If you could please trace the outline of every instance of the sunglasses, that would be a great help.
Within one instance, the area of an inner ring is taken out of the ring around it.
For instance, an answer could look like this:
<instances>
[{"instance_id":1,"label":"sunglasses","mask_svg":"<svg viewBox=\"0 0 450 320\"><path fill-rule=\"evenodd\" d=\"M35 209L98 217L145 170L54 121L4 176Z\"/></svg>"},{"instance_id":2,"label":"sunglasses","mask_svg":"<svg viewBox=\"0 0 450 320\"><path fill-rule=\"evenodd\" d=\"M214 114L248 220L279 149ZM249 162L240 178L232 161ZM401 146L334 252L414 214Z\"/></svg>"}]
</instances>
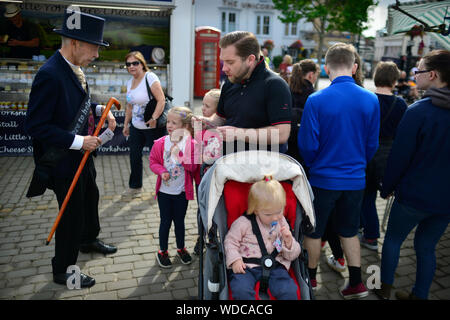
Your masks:
<instances>
[{"instance_id":1,"label":"sunglasses","mask_svg":"<svg viewBox=\"0 0 450 320\"><path fill-rule=\"evenodd\" d=\"M418 70L414 71L414 73L415 75L428 72L433 71L431 70Z\"/></svg>"},{"instance_id":2,"label":"sunglasses","mask_svg":"<svg viewBox=\"0 0 450 320\"><path fill-rule=\"evenodd\" d=\"M138 61L134 61L132 62L128 62L124 63L126 64L126 67L130 67L131 65L136 66L137 66L141 63Z\"/></svg>"}]
</instances>

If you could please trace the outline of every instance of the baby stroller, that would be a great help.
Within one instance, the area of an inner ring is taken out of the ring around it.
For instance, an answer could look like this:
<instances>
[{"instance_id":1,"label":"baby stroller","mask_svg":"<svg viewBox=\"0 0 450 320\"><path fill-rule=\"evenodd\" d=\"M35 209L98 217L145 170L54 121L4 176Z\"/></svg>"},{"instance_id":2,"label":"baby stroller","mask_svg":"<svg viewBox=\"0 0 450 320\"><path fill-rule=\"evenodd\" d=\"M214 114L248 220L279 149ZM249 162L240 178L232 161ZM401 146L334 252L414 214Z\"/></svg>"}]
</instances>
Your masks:
<instances>
[{"instance_id":1,"label":"baby stroller","mask_svg":"<svg viewBox=\"0 0 450 320\"><path fill-rule=\"evenodd\" d=\"M227 300L231 298L228 283L225 262L223 241L231 223L247 210L247 200L249 189L252 183L262 180L265 175L270 175L275 179L281 182L286 192L286 206L284 215L290 225L294 235L301 247L301 253L298 259L292 262L289 273L298 286L297 295L302 300L314 299L307 269L307 253L302 246L304 233L312 231L315 226L315 217L313 207L313 194L303 169L297 161L286 155L274 152L252 150L240 152L227 155L217 160L214 164L205 174L199 187L199 213L198 221L201 249L206 237L206 254L200 249L199 262L199 285L198 299L203 300ZM270 292L266 293L259 290L259 282L255 288L255 298L272 299Z\"/></svg>"}]
</instances>

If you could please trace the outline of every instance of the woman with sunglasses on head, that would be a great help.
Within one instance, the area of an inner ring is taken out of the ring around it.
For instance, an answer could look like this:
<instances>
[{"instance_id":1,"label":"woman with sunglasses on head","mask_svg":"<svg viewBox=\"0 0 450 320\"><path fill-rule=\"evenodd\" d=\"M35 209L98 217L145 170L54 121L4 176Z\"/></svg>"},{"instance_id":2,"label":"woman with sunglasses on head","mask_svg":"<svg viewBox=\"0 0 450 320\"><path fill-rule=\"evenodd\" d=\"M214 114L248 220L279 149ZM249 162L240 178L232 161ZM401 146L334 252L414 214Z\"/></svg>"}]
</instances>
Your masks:
<instances>
[{"instance_id":1,"label":"woman with sunglasses on head","mask_svg":"<svg viewBox=\"0 0 450 320\"><path fill-rule=\"evenodd\" d=\"M390 215L382 251L381 272L381 288L374 291L380 298L389 299L395 272L398 264L401 245L412 229L417 226L414 237L414 246L417 264L415 285L410 292L396 291L396 299L427 299L436 268L435 247L450 223L450 199L449 194L450 164L450 50L434 50L422 58L415 73L418 89L425 90L424 98L411 105L406 111L397 129L395 138L385 171L381 193L383 199L395 194L395 198Z\"/></svg>"},{"instance_id":2,"label":"woman with sunglasses on head","mask_svg":"<svg viewBox=\"0 0 450 320\"><path fill-rule=\"evenodd\" d=\"M143 176L142 157L142 150L146 144L151 150L154 141L166 134L166 128L157 128L157 119L162 114L165 103L165 96L158 77L148 68L144 57L139 51L134 51L127 54L125 58L127 71L133 76L127 83L127 103L124 122L123 135L128 138L128 142L130 147L130 162L131 172L129 180L129 188L128 193L132 193L141 192ZM145 108L150 99L156 99L157 102L155 110L150 120L145 123L144 116ZM146 81L151 92L151 98L148 94Z\"/></svg>"}]
</instances>

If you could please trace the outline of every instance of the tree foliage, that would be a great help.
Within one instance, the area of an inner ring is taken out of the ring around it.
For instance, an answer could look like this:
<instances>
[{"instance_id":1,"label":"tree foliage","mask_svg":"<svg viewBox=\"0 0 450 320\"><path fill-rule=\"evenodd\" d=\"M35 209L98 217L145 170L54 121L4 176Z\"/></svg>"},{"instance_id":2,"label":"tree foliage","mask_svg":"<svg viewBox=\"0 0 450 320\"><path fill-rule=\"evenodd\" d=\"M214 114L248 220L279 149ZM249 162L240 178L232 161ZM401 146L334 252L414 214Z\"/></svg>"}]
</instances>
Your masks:
<instances>
[{"instance_id":1,"label":"tree foliage","mask_svg":"<svg viewBox=\"0 0 450 320\"><path fill-rule=\"evenodd\" d=\"M312 23L319 36L317 55L318 62L320 65L323 54L324 40L326 32L331 30L342 31L346 31L351 33L360 35L368 27L364 25L368 18L368 10L370 6L378 4L378 0L272 0L276 9L280 11L282 16L277 17L284 23L296 22L302 18Z\"/></svg>"},{"instance_id":2,"label":"tree foliage","mask_svg":"<svg viewBox=\"0 0 450 320\"><path fill-rule=\"evenodd\" d=\"M276 9L282 12L282 16L278 18L284 23L295 22L304 17L307 21L314 22L318 20L325 25L323 27L315 23L315 28L327 31L331 30L346 31L356 34L360 34L368 27L363 25L368 19L368 7L378 4L378 0L272 0Z\"/></svg>"}]
</instances>

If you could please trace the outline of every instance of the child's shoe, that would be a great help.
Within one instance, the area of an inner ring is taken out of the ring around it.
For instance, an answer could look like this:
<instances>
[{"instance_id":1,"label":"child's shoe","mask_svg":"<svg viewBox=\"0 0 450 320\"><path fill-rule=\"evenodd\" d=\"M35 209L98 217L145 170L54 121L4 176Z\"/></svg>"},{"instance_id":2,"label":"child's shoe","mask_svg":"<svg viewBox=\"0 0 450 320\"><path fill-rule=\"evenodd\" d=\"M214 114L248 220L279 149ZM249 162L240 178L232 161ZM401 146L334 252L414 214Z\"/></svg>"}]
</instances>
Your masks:
<instances>
[{"instance_id":1,"label":"child's shoe","mask_svg":"<svg viewBox=\"0 0 450 320\"><path fill-rule=\"evenodd\" d=\"M327 258L327 262L328 266L337 272L344 272L346 268L345 267L345 259L343 258L338 258L337 261L333 255L331 255Z\"/></svg>"},{"instance_id":2,"label":"child's shoe","mask_svg":"<svg viewBox=\"0 0 450 320\"><path fill-rule=\"evenodd\" d=\"M310 279L311 283L311 287L314 292L317 288L317 280L315 279Z\"/></svg>"},{"instance_id":3,"label":"child's shoe","mask_svg":"<svg viewBox=\"0 0 450 320\"><path fill-rule=\"evenodd\" d=\"M192 261L192 259L190 255L186 249L187 248L182 248L184 249L177 249L177 253L180 258L181 262L186 265L191 263Z\"/></svg>"},{"instance_id":4,"label":"child's shoe","mask_svg":"<svg viewBox=\"0 0 450 320\"><path fill-rule=\"evenodd\" d=\"M157 260L160 267L165 268L167 269L172 267L172 264L170 259L168 255L168 251L167 250L163 252L164 251L159 250L157 254Z\"/></svg>"}]
</instances>

